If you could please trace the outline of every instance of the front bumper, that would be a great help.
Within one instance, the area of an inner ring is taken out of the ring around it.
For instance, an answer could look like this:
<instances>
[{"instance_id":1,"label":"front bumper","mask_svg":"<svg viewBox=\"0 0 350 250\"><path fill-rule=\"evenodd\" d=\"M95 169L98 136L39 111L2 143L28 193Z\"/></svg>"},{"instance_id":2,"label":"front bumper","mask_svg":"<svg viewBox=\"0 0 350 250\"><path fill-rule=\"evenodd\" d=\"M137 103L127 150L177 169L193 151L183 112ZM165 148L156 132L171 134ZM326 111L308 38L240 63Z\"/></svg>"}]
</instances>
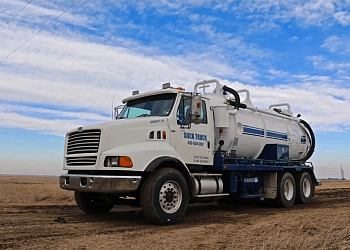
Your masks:
<instances>
[{"instance_id":1,"label":"front bumper","mask_svg":"<svg viewBox=\"0 0 350 250\"><path fill-rule=\"evenodd\" d=\"M63 189L75 191L86 192L111 193L124 194L133 192L137 190L141 181L142 176L115 176L93 175L82 175L70 174L66 174L59 177L60 181L60 187Z\"/></svg>"}]
</instances>

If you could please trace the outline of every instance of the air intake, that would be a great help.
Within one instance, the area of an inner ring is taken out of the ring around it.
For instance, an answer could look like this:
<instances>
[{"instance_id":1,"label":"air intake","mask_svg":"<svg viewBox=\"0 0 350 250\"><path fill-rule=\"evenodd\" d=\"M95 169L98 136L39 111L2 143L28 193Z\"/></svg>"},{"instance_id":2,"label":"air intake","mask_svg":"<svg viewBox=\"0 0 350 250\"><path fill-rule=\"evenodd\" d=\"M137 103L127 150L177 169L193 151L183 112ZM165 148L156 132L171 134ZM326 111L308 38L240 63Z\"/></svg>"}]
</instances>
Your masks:
<instances>
[{"instance_id":1,"label":"air intake","mask_svg":"<svg viewBox=\"0 0 350 250\"><path fill-rule=\"evenodd\" d=\"M88 166L95 165L96 163L97 158L96 156L94 157L70 157L66 158L66 162L67 166Z\"/></svg>"},{"instance_id":2,"label":"air intake","mask_svg":"<svg viewBox=\"0 0 350 250\"><path fill-rule=\"evenodd\" d=\"M67 147L67 155L74 154L98 153L101 131L99 130L84 130L86 131L82 131L74 132L69 135Z\"/></svg>"}]
</instances>

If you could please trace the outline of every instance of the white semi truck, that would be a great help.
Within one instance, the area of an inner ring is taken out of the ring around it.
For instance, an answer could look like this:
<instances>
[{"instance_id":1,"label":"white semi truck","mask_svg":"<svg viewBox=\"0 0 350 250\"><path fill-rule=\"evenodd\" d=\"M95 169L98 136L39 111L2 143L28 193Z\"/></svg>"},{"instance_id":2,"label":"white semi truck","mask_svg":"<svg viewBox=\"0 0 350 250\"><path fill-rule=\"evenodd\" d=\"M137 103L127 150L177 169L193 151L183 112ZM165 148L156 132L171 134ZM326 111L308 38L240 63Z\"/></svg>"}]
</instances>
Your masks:
<instances>
[{"instance_id":1,"label":"white semi truck","mask_svg":"<svg viewBox=\"0 0 350 250\"><path fill-rule=\"evenodd\" d=\"M289 207L296 203L309 203L314 195L315 186L320 184L315 177L312 163L307 162L315 148L314 134L310 126L298 116L294 116L288 103L275 104L266 109L260 109L252 105L249 91L245 89L237 90L221 85L218 80L214 79L196 83L193 92L187 92L181 88L172 88L168 82L161 90L140 93L134 90L133 95L123 100L124 106L120 113L117 108L115 118L109 122L80 127L67 133L65 141L64 168L68 173L60 176L60 188L74 191L77 204L86 213L93 214L109 212L116 204L127 204L141 207L144 215L150 222L161 224L171 224L180 221L184 215L189 203L219 199L225 202L229 202L239 199L261 199L270 200L281 207ZM214 90L206 93L210 84ZM245 100L241 101L240 94L246 96Z\"/></svg>"}]
</instances>

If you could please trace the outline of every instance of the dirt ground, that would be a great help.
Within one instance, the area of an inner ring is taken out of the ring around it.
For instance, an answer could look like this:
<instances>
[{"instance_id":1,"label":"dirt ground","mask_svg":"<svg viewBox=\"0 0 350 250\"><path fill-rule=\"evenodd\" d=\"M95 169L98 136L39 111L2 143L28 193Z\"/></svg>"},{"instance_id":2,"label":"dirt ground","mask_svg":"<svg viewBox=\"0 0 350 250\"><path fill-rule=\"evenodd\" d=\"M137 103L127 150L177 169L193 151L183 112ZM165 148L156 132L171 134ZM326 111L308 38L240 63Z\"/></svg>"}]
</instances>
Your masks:
<instances>
[{"instance_id":1,"label":"dirt ground","mask_svg":"<svg viewBox=\"0 0 350 250\"><path fill-rule=\"evenodd\" d=\"M117 206L107 215L91 216L86 215L76 206L73 196L73 192L60 190L58 183L58 178L38 177L0 176L0 249L151 249L350 249L350 181L324 181L322 187L317 187L314 199L310 204L304 205L295 204L291 209L286 209L266 206L263 202L252 204L225 205L214 202L205 204L195 204L190 206L183 220L179 224L168 226L159 226L148 224L142 215L141 209Z\"/></svg>"}]
</instances>

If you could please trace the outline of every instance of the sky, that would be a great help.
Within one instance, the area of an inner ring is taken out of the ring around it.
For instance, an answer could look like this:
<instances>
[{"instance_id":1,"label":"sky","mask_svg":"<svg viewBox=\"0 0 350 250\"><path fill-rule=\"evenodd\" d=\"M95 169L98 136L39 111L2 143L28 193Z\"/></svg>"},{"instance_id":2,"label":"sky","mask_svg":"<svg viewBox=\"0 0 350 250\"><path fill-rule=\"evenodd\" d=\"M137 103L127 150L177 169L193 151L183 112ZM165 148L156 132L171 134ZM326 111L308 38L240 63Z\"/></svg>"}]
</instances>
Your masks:
<instances>
[{"instance_id":1,"label":"sky","mask_svg":"<svg viewBox=\"0 0 350 250\"><path fill-rule=\"evenodd\" d=\"M350 0L249 0L245 1L179 0L61 1L40 1L0 0L0 174L57 175L63 173L62 168L65 132L83 125L111 120L111 110L135 90L142 92L159 89L165 81L192 91L195 82L215 78L235 89L249 88L254 107L265 108L274 103L289 102L294 113L311 124L316 136L316 150L311 160L318 178L340 178L340 165L345 171L345 178L350 178Z\"/></svg>"}]
</instances>

